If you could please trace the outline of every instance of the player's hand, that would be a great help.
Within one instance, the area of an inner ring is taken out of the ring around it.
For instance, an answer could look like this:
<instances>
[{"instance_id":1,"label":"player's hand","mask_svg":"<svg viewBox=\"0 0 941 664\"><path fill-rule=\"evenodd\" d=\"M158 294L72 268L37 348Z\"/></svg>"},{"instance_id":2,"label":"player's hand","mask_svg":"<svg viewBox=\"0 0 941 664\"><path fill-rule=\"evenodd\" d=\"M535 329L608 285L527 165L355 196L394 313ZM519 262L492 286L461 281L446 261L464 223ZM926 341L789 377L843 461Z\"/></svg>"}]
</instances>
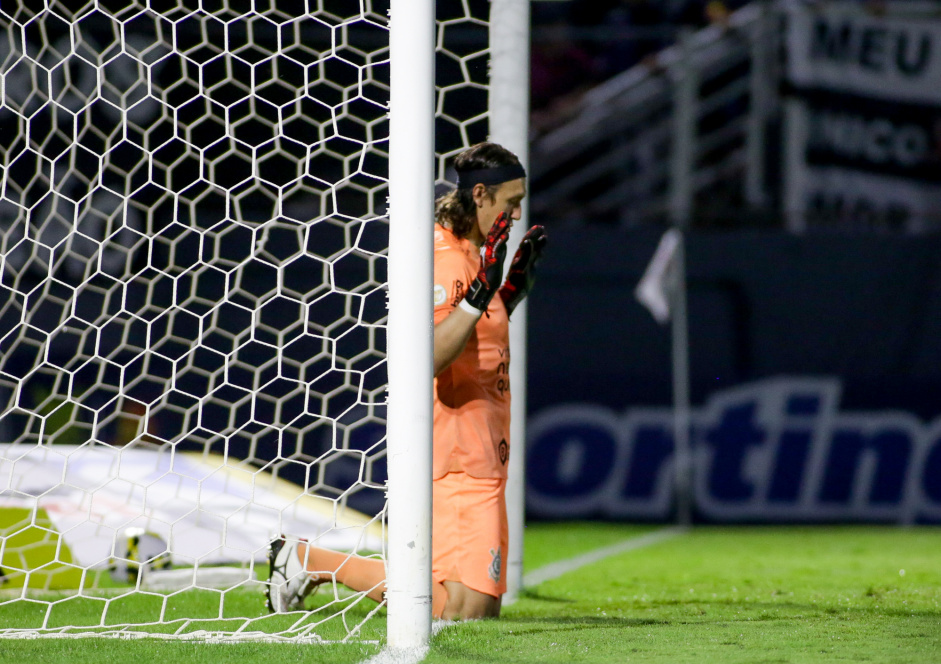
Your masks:
<instances>
[{"instance_id":1,"label":"player's hand","mask_svg":"<svg viewBox=\"0 0 941 664\"><path fill-rule=\"evenodd\" d=\"M463 302L478 312L485 312L492 298L499 289L499 285L503 272L503 267L506 255L506 246L512 221L505 211L497 218L480 249L480 262L476 279L470 285Z\"/></svg>"},{"instance_id":2,"label":"player's hand","mask_svg":"<svg viewBox=\"0 0 941 664\"><path fill-rule=\"evenodd\" d=\"M535 281L535 267L540 258L547 241L547 234L544 227L539 225L534 225L525 234L513 259L505 282L499 292L509 315L526 296L532 288Z\"/></svg>"}]
</instances>

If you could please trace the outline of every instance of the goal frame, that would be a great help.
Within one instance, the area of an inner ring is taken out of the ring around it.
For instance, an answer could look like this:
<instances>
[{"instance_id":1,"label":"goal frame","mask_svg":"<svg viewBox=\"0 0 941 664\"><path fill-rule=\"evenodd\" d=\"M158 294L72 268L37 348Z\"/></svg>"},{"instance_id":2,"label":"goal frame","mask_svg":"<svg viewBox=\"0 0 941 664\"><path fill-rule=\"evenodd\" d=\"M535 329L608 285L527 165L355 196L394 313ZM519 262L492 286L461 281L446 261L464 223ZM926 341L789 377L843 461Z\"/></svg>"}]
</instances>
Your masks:
<instances>
[{"instance_id":1,"label":"goal frame","mask_svg":"<svg viewBox=\"0 0 941 664\"><path fill-rule=\"evenodd\" d=\"M389 222L386 339L387 397L385 454L388 465L385 542L387 626L386 643L393 649L427 648L431 633L431 507L433 335L433 253L431 223L434 217L436 92L435 88L436 16L434 0L389 0L388 63L389 72L387 214ZM488 115L479 114L465 123L489 121L489 139L504 144L528 164L528 91L529 0L490 0L489 43L490 70ZM525 445L525 364L526 306L520 307L510 329L515 361L510 375L516 384L513 408L513 447L508 494L512 541L508 567L508 602L516 596L522 576L523 473ZM115 416L136 422L136 438L149 443L151 409L145 399L140 412L128 410ZM241 630L234 640L266 640L265 635ZM526 227L525 217L511 237L512 251ZM60 634L42 632L30 635L54 638ZM199 175L199 181L214 182L214 176ZM175 246L176 236L168 234L167 246ZM63 417L72 417L69 399ZM200 228L189 238L209 232ZM41 422L52 416L38 413ZM471 85L482 89L478 78ZM479 56L488 57L482 46Z\"/></svg>"}]
</instances>

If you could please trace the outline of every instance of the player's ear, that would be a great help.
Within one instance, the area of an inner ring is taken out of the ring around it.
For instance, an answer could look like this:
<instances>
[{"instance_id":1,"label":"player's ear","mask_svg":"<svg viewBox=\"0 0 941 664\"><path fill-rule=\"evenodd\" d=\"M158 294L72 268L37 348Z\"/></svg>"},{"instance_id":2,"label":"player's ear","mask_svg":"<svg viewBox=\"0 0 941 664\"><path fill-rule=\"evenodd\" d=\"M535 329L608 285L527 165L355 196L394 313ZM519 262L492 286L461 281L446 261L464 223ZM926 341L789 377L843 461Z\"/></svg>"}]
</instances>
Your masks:
<instances>
[{"instance_id":1,"label":"player's ear","mask_svg":"<svg viewBox=\"0 0 941 664\"><path fill-rule=\"evenodd\" d=\"M487 187L484 185L479 183L475 184L472 190L472 195L474 200L477 207L482 207L485 199L488 195Z\"/></svg>"}]
</instances>

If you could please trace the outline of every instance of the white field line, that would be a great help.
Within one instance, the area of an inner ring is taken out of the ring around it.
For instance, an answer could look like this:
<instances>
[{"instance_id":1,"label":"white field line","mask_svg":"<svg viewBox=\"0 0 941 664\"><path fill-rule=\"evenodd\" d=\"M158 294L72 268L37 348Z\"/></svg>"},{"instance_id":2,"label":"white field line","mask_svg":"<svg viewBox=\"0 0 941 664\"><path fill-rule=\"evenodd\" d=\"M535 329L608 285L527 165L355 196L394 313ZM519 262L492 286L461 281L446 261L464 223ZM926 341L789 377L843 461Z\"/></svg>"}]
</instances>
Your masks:
<instances>
[{"instance_id":1,"label":"white field line","mask_svg":"<svg viewBox=\"0 0 941 664\"><path fill-rule=\"evenodd\" d=\"M655 544L687 532L688 528L676 526L662 529L641 536L635 537L565 560L555 562L524 575L523 580L524 588L535 586L609 557Z\"/></svg>"},{"instance_id":2,"label":"white field line","mask_svg":"<svg viewBox=\"0 0 941 664\"><path fill-rule=\"evenodd\" d=\"M681 527L669 527L640 536L631 538L575 557L550 564L524 575L523 580L524 587L535 586L609 557L655 544L687 532L689 528ZM424 658L430 648L394 649L386 647L377 654L361 664L419 664ZM456 623L442 620L432 622L432 637L445 628Z\"/></svg>"}]
</instances>

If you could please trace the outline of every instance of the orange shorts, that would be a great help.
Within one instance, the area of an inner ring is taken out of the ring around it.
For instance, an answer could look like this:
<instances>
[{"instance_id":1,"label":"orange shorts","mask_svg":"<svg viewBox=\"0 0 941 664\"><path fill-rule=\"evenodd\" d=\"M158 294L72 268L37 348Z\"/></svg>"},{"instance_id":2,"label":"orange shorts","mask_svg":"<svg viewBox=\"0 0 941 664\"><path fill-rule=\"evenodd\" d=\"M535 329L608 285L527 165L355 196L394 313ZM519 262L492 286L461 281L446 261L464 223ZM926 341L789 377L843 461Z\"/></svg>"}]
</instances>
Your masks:
<instances>
[{"instance_id":1,"label":"orange shorts","mask_svg":"<svg viewBox=\"0 0 941 664\"><path fill-rule=\"evenodd\" d=\"M505 495L506 480L497 478L475 478L460 472L454 472L433 481L432 576L435 582L455 581L479 592L498 597L506 592L506 571L508 532Z\"/></svg>"}]
</instances>

